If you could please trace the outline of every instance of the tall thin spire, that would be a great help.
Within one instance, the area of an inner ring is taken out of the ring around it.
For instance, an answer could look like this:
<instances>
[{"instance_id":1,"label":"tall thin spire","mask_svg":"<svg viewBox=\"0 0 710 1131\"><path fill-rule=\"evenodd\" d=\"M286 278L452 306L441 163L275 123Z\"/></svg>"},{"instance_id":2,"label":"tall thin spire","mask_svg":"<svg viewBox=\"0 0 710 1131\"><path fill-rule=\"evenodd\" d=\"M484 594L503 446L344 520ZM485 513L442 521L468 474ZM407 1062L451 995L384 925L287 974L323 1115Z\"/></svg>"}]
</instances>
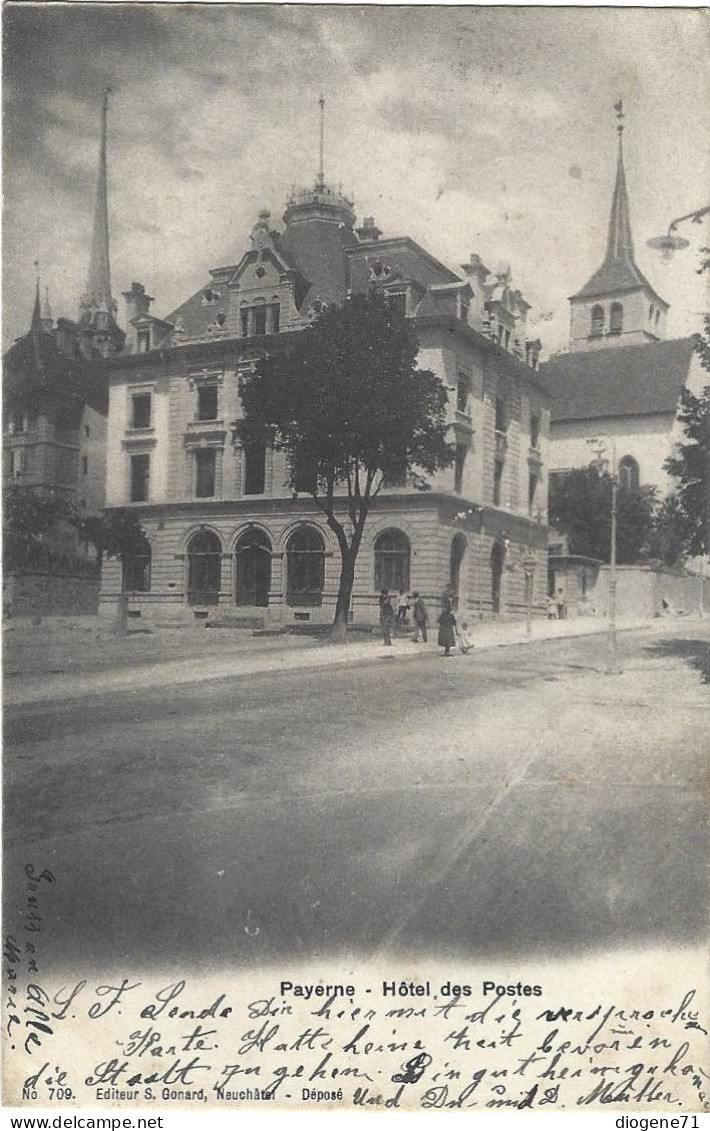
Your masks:
<instances>
[{"instance_id":1,"label":"tall thin spire","mask_svg":"<svg viewBox=\"0 0 710 1131\"><path fill-rule=\"evenodd\" d=\"M41 327L41 311L40 288L39 260L35 260L34 264L36 275L36 279L35 296L31 321L31 330L39 330Z\"/></svg>"},{"instance_id":2,"label":"tall thin spire","mask_svg":"<svg viewBox=\"0 0 710 1131\"><path fill-rule=\"evenodd\" d=\"M323 186L324 182L324 129L325 107L326 103L322 90L318 102L320 109L319 138L319 157L318 184Z\"/></svg>"},{"instance_id":3,"label":"tall thin spire","mask_svg":"<svg viewBox=\"0 0 710 1131\"><path fill-rule=\"evenodd\" d=\"M116 304L111 294L107 184L107 119L109 88L103 94L101 113L101 134L94 224L86 290L82 300L82 316L90 320L96 311L107 312L115 316Z\"/></svg>"},{"instance_id":4,"label":"tall thin spire","mask_svg":"<svg viewBox=\"0 0 710 1131\"><path fill-rule=\"evenodd\" d=\"M623 104L620 100L614 105L617 121L618 146L617 171L610 218L605 262L609 263L624 259L633 262L634 251L629 212L629 206L624 166L623 143L624 117Z\"/></svg>"}]
</instances>

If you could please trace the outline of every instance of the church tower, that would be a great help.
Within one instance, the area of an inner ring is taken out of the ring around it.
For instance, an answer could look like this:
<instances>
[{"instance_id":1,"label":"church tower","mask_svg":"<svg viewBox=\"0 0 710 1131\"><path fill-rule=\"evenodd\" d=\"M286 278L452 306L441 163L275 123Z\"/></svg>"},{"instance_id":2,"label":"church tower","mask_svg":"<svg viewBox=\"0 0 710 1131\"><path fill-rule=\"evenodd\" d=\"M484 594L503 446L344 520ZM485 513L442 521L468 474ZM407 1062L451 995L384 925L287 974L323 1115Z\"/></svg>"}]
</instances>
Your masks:
<instances>
[{"instance_id":1,"label":"church tower","mask_svg":"<svg viewBox=\"0 0 710 1131\"><path fill-rule=\"evenodd\" d=\"M643 344L664 338L668 304L656 293L635 262L623 152L623 109L620 101L615 107L617 119L618 145L617 169L609 225L606 253L603 263L582 289L570 298L571 315L570 351L576 351Z\"/></svg>"},{"instance_id":2,"label":"church tower","mask_svg":"<svg viewBox=\"0 0 710 1131\"><path fill-rule=\"evenodd\" d=\"M82 352L89 357L94 351L104 356L117 352L122 346L125 336L116 323L117 304L111 293L107 180L107 126L108 96L110 92L106 90L103 96L101 115L101 134L94 223L86 290L80 301L78 329Z\"/></svg>"}]
</instances>

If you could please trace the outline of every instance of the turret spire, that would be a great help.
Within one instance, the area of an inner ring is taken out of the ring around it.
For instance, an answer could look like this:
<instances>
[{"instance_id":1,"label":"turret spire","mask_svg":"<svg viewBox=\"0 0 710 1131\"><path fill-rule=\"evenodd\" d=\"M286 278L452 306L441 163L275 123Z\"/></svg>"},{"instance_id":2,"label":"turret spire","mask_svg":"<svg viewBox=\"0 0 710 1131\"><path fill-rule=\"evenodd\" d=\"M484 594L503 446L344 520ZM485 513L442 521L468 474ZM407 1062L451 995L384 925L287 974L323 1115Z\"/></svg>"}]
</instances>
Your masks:
<instances>
[{"instance_id":1,"label":"turret spire","mask_svg":"<svg viewBox=\"0 0 710 1131\"><path fill-rule=\"evenodd\" d=\"M35 259L34 264L36 275L36 279L35 296L31 321L31 330L39 330L41 327L41 320L42 316L41 311L40 286L39 261Z\"/></svg>"},{"instance_id":2,"label":"turret spire","mask_svg":"<svg viewBox=\"0 0 710 1131\"><path fill-rule=\"evenodd\" d=\"M94 223L86 290L81 303L81 321L93 321L93 316L98 312L108 313L114 317L117 307L111 293L107 185L107 119L109 88L103 94L101 113L101 135Z\"/></svg>"},{"instance_id":3,"label":"turret spire","mask_svg":"<svg viewBox=\"0 0 710 1131\"><path fill-rule=\"evenodd\" d=\"M318 102L320 109L319 155L318 184L322 186L324 183L324 125L325 107L326 103L322 90Z\"/></svg>"},{"instance_id":4,"label":"turret spire","mask_svg":"<svg viewBox=\"0 0 710 1131\"><path fill-rule=\"evenodd\" d=\"M615 105L618 139L618 152L616 180L612 202L605 262L610 263L624 258L633 262L634 252L629 213L629 206L624 166L623 143L624 117L623 104L620 100Z\"/></svg>"}]
</instances>

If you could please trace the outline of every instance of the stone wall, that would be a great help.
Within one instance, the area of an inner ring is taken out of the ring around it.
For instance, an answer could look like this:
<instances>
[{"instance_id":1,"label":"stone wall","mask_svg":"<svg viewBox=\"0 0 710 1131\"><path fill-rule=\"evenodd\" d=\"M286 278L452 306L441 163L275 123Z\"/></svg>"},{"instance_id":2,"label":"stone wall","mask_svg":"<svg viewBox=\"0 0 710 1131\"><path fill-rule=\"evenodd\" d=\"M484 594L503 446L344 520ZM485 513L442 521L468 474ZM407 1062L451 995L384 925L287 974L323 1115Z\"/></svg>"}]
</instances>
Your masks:
<instances>
[{"instance_id":1,"label":"stone wall","mask_svg":"<svg viewBox=\"0 0 710 1131\"><path fill-rule=\"evenodd\" d=\"M100 577L92 577L27 571L7 574L3 580L3 617L48 616L71 616L94 615L98 612Z\"/></svg>"}]
</instances>

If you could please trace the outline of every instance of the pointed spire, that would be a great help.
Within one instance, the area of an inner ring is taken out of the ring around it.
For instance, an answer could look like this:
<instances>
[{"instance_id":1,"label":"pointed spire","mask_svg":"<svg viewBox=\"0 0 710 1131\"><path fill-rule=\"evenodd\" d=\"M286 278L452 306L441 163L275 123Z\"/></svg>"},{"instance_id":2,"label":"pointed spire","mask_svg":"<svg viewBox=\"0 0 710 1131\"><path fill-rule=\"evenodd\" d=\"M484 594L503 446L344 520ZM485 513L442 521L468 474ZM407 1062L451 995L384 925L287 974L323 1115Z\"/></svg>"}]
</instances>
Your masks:
<instances>
[{"instance_id":1,"label":"pointed spire","mask_svg":"<svg viewBox=\"0 0 710 1131\"><path fill-rule=\"evenodd\" d=\"M41 320L42 316L41 312L40 289L39 261L35 259L34 264L36 275L35 297L31 322L31 330L39 330L41 327Z\"/></svg>"},{"instance_id":2,"label":"pointed spire","mask_svg":"<svg viewBox=\"0 0 710 1131\"><path fill-rule=\"evenodd\" d=\"M92 321L96 311L110 313L114 318L117 307L111 293L107 185L107 118L109 89L105 89L103 97L101 112L101 135L94 223L86 290L81 303L82 321Z\"/></svg>"},{"instance_id":3,"label":"pointed spire","mask_svg":"<svg viewBox=\"0 0 710 1131\"><path fill-rule=\"evenodd\" d=\"M320 109L320 122L319 145L319 158L318 183L320 186L324 185L324 125L325 107L326 103L322 90L318 102Z\"/></svg>"},{"instance_id":4,"label":"pointed spire","mask_svg":"<svg viewBox=\"0 0 710 1131\"><path fill-rule=\"evenodd\" d=\"M618 138L618 152L616 180L612 202L605 262L609 263L623 258L633 262L634 252L629 213L629 206L625 175L623 148L624 115L622 101L615 103Z\"/></svg>"}]
</instances>

